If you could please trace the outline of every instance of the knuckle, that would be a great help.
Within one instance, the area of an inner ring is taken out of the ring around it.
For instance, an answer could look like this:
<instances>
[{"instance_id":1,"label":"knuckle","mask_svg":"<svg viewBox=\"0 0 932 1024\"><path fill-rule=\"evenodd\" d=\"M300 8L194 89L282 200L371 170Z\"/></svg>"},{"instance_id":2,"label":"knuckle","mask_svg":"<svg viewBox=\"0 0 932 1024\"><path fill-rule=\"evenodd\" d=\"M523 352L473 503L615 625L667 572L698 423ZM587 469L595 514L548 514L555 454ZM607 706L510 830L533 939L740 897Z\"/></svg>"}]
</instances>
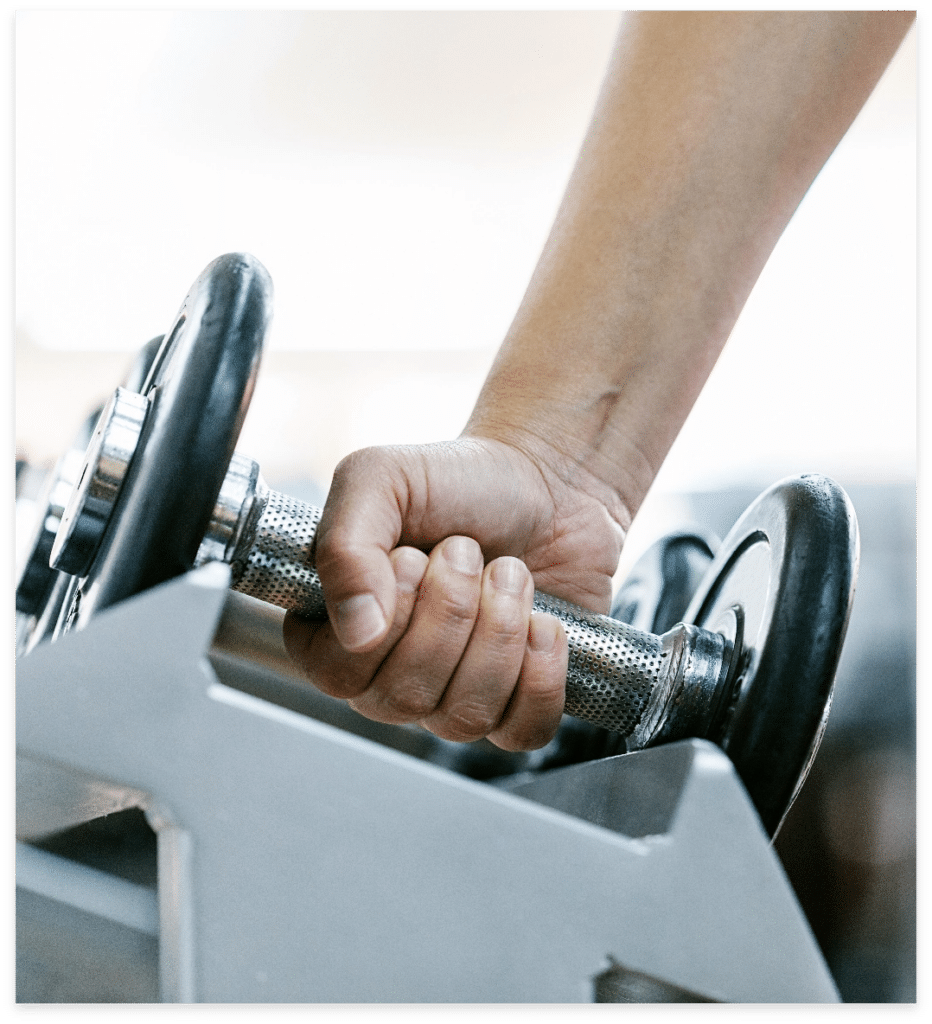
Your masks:
<instances>
[{"instance_id":1,"label":"knuckle","mask_svg":"<svg viewBox=\"0 0 932 1024\"><path fill-rule=\"evenodd\" d=\"M473 591L460 587L443 589L438 604L439 616L449 625L458 630L464 627L471 628L476 618L478 610L477 594Z\"/></svg>"},{"instance_id":2,"label":"knuckle","mask_svg":"<svg viewBox=\"0 0 932 1024\"><path fill-rule=\"evenodd\" d=\"M383 696L380 705L382 709L392 716L392 721L405 722L417 721L430 715L436 710L439 701L438 696L434 691L422 686L408 684L403 687L391 690Z\"/></svg>"},{"instance_id":3,"label":"knuckle","mask_svg":"<svg viewBox=\"0 0 932 1024\"><path fill-rule=\"evenodd\" d=\"M547 671L539 671L532 674L525 671L522 675L522 687L526 695L542 708L546 708L564 701L565 696L566 675L562 663L552 663L547 667Z\"/></svg>"},{"instance_id":4,"label":"knuckle","mask_svg":"<svg viewBox=\"0 0 932 1024\"><path fill-rule=\"evenodd\" d=\"M527 720L510 723L496 731L494 738L496 745L508 751L526 751L539 749L547 744L555 734L559 719L555 721Z\"/></svg>"},{"instance_id":5,"label":"knuckle","mask_svg":"<svg viewBox=\"0 0 932 1024\"><path fill-rule=\"evenodd\" d=\"M442 738L457 742L471 742L487 736L497 724L498 717L488 705L469 702L460 702L448 711L437 721L433 731Z\"/></svg>"},{"instance_id":6,"label":"knuckle","mask_svg":"<svg viewBox=\"0 0 932 1024\"><path fill-rule=\"evenodd\" d=\"M375 446L371 446L356 450L343 457L336 466L333 476L334 482L340 484L357 475L366 475L379 464L388 460L388 454L385 450Z\"/></svg>"},{"instance_id":7,"label":"knuckle","mask_svg":"<svg viewBox=\"0 0 932 1024\"><path fill-rule=\"evenodd\" d=\"M369 679L361 679L345 672L340 674L324 672L317 672L313 671L307 673L310 682L319 690L329 696L344 700L349 700L358 698L365 692L369 685Z\"/></svg>"},{"instance_id":8,"label":"knuckle","mask_svg":"<svg viewBox=\"0 0 932 1024\"><path fill-rule=\"evenodd\" d=\"M314 563L318 573L326 573L331 570L339 568L347 558L351 557L352 549L347 537L343 534L339 528L335 527L328 530L319 532L315 540L314 553Z\"/></svg>"},{"instance_id":9,"label":"knuckle","mask_svg":"<svg viewBox=\"0 0 932 1024\"><path fill-rule=\"evenodd\" d=\"M354 658L345 654L336 639L331 624L326 622L310 626L306 623L286 618L283 633L286 650L293 664L308 682L323 693L339 699L356 698L366 691L372 681L372 668L367 659Z\"/></svg>"},{"instance_id":10,"label":"knuckle","mask_svg":"<svg viewBox=\"0 0 932 1024\"><path fill-rule=\"evenodd\" d=\"M552 672L530 678L526 675L522 675L516 695L521 709L507 716L489 738L498 746L508 751L523 751L539 749L547 744L555 735L561 720L565 699L565 674Z\"/></svg>"},{"instance_id":11,"label":"knuckle","mask_svg":"<svg viewBox=\"0 0 932 1024\"><path fill-rule=\"evenodd\" d=\"M339 572L352 565L361 552L359 542L355 535L353 527L340 517L328 522L322 520L313 541L313 561L318 573Z\"/></svg>"},{"instance_id":12,"label":"knuckle","mask_svg":"<svg viewBox=\"0 0 932 1024\"><path fill-rule=\"evenodd\" d=\"M517 752L535 750L547 744L549 737L540 742L538 733L509 727L499 730L492 738L497 746L508 752Z\"/></svg>"},{"instance_id":13,"label":"knuckle","mask_svg":"<svg viewBox=\"0 0 932 1024\"><path fill-rule=\"evenodd\" d=\"M492 607L484 610L483 623L485 629L496 644L500 646L509 648L517 646L523 648L527 641L528 633L528 617L522 614L522 609L515 601L495 602Z\"/></svg>"}]
</instances>

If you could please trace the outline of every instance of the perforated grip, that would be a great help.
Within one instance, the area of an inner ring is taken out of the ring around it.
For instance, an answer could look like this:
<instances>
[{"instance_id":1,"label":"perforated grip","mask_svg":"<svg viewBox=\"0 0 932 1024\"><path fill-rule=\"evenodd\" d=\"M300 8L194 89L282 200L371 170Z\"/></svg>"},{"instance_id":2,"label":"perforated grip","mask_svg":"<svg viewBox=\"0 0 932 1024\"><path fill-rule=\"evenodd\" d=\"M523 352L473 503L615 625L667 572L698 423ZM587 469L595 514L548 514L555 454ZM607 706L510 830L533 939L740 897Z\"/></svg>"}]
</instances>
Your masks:
<instances>
[{"instance_id":1,"label":"perforated grip","mask_svg":"<svg viewBox=\"0 0 932 1024\"><path fill-rule=\"evenodd\" d=\"M311 548L322 511L313 506L259 485L257 500L262 502L261 514L250 537L244 538L249 544L244 556L233 561L234 589L272 604L314 619L326 618L326 607L318 575L311 565Z\"/></svg>"},{"instance_id":2,"label":"perforated grip","mask_svg":"<svg viewBox=\"0 0 932 1024\"><path fill-rule=\"evenodd\" d=\"M627 736L634 731L653 695L657 694L674 661L675 642L673 636L662 637L643 632L611 618L595 613L545 594L537 593L534 600L534 610L554 614L563 624L567 637L569 653L566 692L565 712Z\"/></svg>"},{"instance_id":3,"label":"perforated grip","mask_svg":"<svg viewBox=\"0 0 932 1024\"><path fill-rule=\"evenodd\" d=\"M683 655L693 634L679 626L660 637L539 592L534 599L534 610L555 615L562 622L567 636L569 651L565 712L629 737L645 717L655 719L681 685L684 668L691 660ZM312 545L322 510L264 487L260 479L232 557L233 589L313 619L327 617L320 579L310 566Z\"/></svg>"}]
</instances>

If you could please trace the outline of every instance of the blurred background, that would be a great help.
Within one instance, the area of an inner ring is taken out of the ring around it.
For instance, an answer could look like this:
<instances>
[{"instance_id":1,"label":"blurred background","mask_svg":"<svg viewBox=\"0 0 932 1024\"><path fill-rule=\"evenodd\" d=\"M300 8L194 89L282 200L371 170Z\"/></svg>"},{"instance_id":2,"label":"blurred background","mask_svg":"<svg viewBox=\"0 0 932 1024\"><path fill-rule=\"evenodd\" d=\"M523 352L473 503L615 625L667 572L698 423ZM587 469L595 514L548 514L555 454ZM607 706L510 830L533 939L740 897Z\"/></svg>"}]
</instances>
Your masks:
<instances>
[{"instance_id":1,"label":"blurred background","mask_svg":"<svg viewBox=\"0 0 932 1024\"><path fill-rule=\"evenodd\" d=\"M321 12L30 10L16 16L15 205L15 435L18 458L38 476L67 448L81 423L121 379L142 343L167 330L192 281L221 252L248 250L265 264L275 282L275 320L239 451L258 460L270 485L321 501L338 459L364 445L432 441L457 435L518 304L548 232L586 126L620 18L615 12ZM831 474L850 491L863 530L860 584L829 727L815 770L777 842L781 855L846 1000L907 1002L915 998L916 304L916 32L913 28L873 96L807 195L763 274L632 530L618 577L655 537L692 520L723 535L757 492L782 476L811 471Z\"/></svg>"}]
</instances>

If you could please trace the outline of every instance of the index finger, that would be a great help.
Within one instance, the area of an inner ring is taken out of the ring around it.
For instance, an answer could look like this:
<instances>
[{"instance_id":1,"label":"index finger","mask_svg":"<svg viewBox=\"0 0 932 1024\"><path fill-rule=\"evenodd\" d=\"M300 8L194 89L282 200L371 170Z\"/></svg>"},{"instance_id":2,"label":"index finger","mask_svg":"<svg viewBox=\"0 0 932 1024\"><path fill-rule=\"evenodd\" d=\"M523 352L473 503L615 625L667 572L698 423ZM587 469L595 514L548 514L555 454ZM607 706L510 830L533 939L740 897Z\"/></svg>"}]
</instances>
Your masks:
<instances>
[{"instance_id":1,"label":"index finger","mask_svg":"<svg viewBox=\"0 0 932 1024\"><path fill-rule=\"evenodd\" d=\"M376 472L371 458L364 449L347 457L338 467L325 504L315 540L314 562L324 593L329 619L337 639L345 650L356 653L371 650L383 641L395 616L396 581L389 555L401 537L402 523L401 504L391 481L391 474Z\"/></svg>"}]
</instances>

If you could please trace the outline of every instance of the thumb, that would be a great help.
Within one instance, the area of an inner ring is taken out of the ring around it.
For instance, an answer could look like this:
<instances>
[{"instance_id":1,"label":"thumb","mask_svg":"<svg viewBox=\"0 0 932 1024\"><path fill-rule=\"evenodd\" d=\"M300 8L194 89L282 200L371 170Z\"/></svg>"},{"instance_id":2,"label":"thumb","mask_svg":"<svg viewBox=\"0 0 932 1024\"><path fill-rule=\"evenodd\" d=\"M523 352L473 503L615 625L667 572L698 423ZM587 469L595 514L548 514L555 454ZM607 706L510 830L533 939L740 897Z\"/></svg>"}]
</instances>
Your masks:
<instances>
[{"instance_id":1,"label":"thumb","mask_svg":"<svg viewBox=\"0 0 932 1024\"><path fill-rule=\"evenodd\" d=\"M394 488L395 473L374 450L362 450L344 459L337 468L324 508L315 541L315 566L321 582L331 625L341 646L349 652L366 651L378 645L387 633L395 614L396 580L389 554L398 544L402 527L401 506Z\"/></svg>"}]
</instances>

